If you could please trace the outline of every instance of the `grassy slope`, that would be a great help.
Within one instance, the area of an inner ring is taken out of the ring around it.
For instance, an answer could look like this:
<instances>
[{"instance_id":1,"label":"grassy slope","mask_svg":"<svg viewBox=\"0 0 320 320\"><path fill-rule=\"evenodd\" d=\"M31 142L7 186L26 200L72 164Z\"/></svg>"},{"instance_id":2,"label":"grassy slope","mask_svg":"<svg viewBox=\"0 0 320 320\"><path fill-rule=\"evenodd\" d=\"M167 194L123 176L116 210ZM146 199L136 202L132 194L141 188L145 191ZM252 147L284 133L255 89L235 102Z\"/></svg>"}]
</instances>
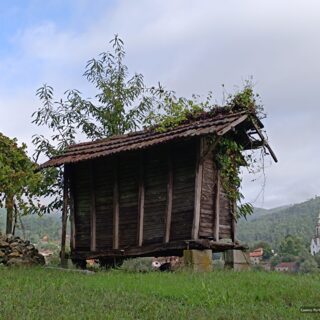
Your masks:
<instances>
[{"instance_id":1,"label":"grassy slope","mask_svg":"<svg viewBox=\"0 0 320 320\"><path fill-rule=\"evenodd\" d=\"M31 269L1 269L0 286L0 298L1 318L6 319L165 319L295 319L303 317L298 308L304 305L319 305L320 276L298 275L290 275L275 273L253 272L214 272L209 274L167 273L130 274L119 271L103 272L93 275L87 275L75 273L69 273L57 270Z\"/></svg>"}]
</instances>

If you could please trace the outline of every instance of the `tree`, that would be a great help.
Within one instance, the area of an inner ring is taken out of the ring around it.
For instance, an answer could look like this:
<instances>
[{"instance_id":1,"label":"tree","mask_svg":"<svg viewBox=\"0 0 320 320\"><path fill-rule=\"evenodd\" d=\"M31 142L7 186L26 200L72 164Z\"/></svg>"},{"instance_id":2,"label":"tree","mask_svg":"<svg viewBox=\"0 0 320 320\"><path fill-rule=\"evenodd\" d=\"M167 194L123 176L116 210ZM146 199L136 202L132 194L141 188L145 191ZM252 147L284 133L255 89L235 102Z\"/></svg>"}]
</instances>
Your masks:
<instances>
[{"instance_id":1,"label":"tree","mask_svg":"<svg viewBox=\"0 0 320 320\"><path fill-rule=\"evenodd\" d=\"M16 139L11 139L0 133L0 206L5 207L7 212L6 231L7 234L14 234L17 217L18 213L23 213L38 212L41 208L39 196L41 193L41 188L43 180L42 173L38 172L35 172L37 167L29 158L26 153L26 144L19 146Z\"/></svg>"},{"instance_id":2,"label":"tree","mask_svg":"<svg viewBox=\"0 0 320 320\"><path fill-rule=\"evenodd\" d=\"M319 271L317 263L314 259L313 257L310 257L304 261L300 266L299 271L303 273L311 273Z\"/></svg>"},{"instance_id":3,"label":"tree","mask_svg":"<svg viewBox=\"0 0 320 320\"><path fill-rule=\"evenodd\" d=\"M53 101L53 88L46 84L37 90L37 95L44 105L33 114L33 122L39 126L48 126L55 133L52 137L52 141L57 142L57 146L48 145L48 141L40 136L35 136L34 142L38 146L37 155L43 151L44 146L47 152L52 153L74 143L78 134L84 134L87 139L93 140L136 130L144 124L150 111L156 100L166 93L161 86L148 88L144 84L142 74L136 73L131 77L124 62L125 54L123 42L117 35L111 41L113 52L102 52L97 59L91 59L87 63L84 75L87 79L99 91L93 99L84 99L78 90L68 90L65 94L65 100Z\"/></svg>"},{"instance_id":4,"label":"tree","mask_svg":"<svg viewBox=\"0 0 320 320\"><path fill-rule=\"evenodd\" d=\"M66 91L64 99L54 100L53 88L45 84L37 90L37 94L43 106L33 113L33 123L39 126L45 126L52 130L51 138L47 138L42 135L34 135L33 142L36 148L34 159L37 163L41 155L50 158L62 152L70 145L74 144L80 135L90 140L108 137L114 135L136 130L146 123L151 110L157 100L161 100L162 95L167 94L161 86L148 88L144 84L142 74L136 73L130 78L127 67L124 63L125 53L122 40L117 35L110 41L114 52L104 52L100 54L98 59L92 59L88 61L84 75L89 82L93 84L98 91L94 99L84 99L78 90L72 90ZM43 171L49 178L56 177L50 188L46 188L47 194L52 199L46 207L46 213L62 207L63 168L51 168Z\"/></svg>"},{"instance_id":5,"label":"tree","mask_svg":"<svg viewBox=\"0 0 320 320\"><path fill-rule=\"evenodd\" d=\"M278 264L281 262L282 262L281 257L278 255L274 255L271 259L270 261L271 265L273 268Z\"/></svg>"},{"instance_id":6,"label":"tree","mask_svg":"<svg viewBox=\"0 0 320 320\"><path fill-rule=\"evenodd\" d=\"M284 256L285 255L298 256L302 254L306 249L304 246L301 238L292 236L291 235L287 235L281 242L279 247L279 251L280 255Z\"/></svg>"}]
</instances>

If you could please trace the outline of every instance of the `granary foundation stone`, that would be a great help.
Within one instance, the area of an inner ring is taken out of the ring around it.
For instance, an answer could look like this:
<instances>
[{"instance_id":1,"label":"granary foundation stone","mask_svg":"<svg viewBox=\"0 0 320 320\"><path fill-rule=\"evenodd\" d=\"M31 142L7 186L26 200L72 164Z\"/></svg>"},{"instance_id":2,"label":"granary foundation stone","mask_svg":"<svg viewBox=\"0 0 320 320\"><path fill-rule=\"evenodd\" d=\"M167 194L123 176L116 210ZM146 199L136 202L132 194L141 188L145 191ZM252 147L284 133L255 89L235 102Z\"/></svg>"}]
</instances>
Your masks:
<instances>
[{"instance_id":1,"label":"granary foundation stone","mask_svg":"<svg viewBox=\"0 0 320 320\"><path fill-rule=\"evenodd\" d=\"M228 250L224 252L225 268L233 269L236 271L246 270L250 269L250 263L249 252L238 250Z\"/></svg>"},{"instance_id":2,"label":"granary foundation stone","mask_svg":"<svg viewBox=\"0 0 320 320\"><path fill-rule=\"evenodd\" d=\"M212 258L212 250L184 250L183 254L185 266L191 269L196 272L208 272L212 271L213 267Z\"/></svg>"}]
</instances>

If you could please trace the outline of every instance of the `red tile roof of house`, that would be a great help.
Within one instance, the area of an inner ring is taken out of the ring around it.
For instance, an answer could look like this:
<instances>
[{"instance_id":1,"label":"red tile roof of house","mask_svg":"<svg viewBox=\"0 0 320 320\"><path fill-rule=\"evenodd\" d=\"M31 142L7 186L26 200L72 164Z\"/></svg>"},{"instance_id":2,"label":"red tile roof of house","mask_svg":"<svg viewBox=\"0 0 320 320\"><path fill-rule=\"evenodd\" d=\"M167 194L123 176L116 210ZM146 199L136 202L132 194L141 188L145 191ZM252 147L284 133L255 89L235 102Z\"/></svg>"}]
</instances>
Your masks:
<instances>
[{"instance_id":1,"label":"red tile roof of house","mask_svg":"<svg viewBox=\"0 0 320 320\"><path fill-rule=\"evenodd\" d=\"M263 248L258 248L256 249L252 252L249 253L250 257L262 257L263 255Z\"/></svg>"}]
</instances>

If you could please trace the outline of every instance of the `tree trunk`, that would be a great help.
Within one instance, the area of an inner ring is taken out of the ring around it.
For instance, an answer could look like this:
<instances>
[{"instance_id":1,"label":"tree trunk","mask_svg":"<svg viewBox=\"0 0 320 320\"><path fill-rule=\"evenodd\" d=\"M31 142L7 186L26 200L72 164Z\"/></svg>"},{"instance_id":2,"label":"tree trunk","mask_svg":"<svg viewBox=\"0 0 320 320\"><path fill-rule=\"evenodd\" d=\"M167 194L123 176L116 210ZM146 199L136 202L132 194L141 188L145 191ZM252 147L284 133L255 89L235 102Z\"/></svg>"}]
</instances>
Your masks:
<instances>
[{"instance_id":1,"label":"tree trunk","mask_svg":"<svg viewBox=\"0 0 320 320\"><path fill-rule=\"evenodd\" d=\"M10 234L12 233L13 225L14 201L14 197L10 195L9 194L6 198L6 209L7 213L6 228L6 234Z\"/></svg>"}]
</instances>

